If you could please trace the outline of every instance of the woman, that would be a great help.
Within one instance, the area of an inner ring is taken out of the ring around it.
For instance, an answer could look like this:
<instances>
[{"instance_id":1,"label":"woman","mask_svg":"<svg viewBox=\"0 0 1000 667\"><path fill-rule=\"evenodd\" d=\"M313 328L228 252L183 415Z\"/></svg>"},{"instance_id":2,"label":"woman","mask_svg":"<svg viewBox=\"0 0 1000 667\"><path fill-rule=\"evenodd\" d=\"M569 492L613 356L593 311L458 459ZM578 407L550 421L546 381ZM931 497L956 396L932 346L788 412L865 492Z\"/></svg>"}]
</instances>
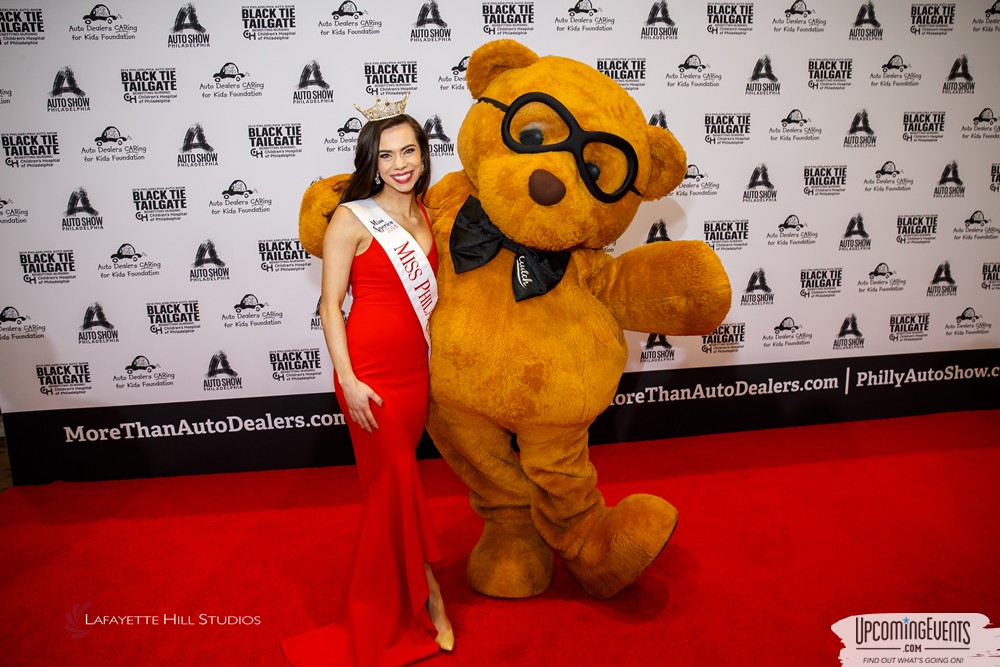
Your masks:
<instances>
[{"instance_id":1,"label":"woman","mask_svg":"<svg viewBox=\"0 0 1000 667\"><path fill-rule=\"evenodd\" d=\"M341 193L341 203L332 216L323 241L321 316L325 338L334 365L336 394L348 424L365 499L359 542L348 587L346 608L334 624L284 642L285 654L294 665L403 665L454 647L454 635L429 563L440 556L417 471L414 451L422 432L428 405L428 360L427 321L437 296L433 273L438 262L429 217L420 200L431 178L427 135L415 120L401 112L404 101L390 105L379 104L363 113L370 118L359 134L354 172ZM341 308L350 285L353 301L346 326Z\"/></svg>"}]
</instances>

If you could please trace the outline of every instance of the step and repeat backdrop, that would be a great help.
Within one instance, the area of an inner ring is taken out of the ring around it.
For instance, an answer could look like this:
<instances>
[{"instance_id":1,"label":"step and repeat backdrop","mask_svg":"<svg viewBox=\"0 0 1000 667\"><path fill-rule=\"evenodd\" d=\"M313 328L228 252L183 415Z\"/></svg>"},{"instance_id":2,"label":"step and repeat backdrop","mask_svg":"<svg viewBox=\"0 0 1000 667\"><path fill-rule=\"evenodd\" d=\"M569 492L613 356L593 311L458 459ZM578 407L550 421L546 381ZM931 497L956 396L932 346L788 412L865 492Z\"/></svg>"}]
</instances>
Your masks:
<instances>
[{"instance_id":1,"label":"step and repeat backdrop","mask_svg":"<svg viewBox=\"0 0 1000 667\"><path fill-rule=\"evenodd\" d=\"M673 131L688 150L688 176L668 199L644 204L627 233L607 250L614 254L645 243L702 238L719 252L734 286L732 311L711 335L685 338L627 332L631 353L619 393L591 432L595 442L997 406L1000 398L1000 2L848 2L760 0L734 2L378 0L303 2L82 3L63 0L0 0L0 309L0 393L15 483L242 470L351 462L352 456L317 315L321 266L296 241L300 194L316 178L349 171L362 118L353 105L410 94L409 111L430 133L435 180L460 168L454 140L471 100L464 84L468 55L486 40L517 39L539 53L577 58L622 84L655 123Z\"/></svg>"}]
</instances>

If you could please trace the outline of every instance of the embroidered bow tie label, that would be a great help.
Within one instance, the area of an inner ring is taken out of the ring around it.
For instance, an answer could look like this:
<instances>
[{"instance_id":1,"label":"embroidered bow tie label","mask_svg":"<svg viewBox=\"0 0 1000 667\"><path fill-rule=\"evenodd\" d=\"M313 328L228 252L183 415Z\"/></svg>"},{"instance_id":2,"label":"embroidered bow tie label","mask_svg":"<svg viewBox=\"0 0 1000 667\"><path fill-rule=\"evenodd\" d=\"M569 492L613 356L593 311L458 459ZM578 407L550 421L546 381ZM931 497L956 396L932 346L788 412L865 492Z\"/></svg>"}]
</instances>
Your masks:
<instances>
[{"instance_id":1,"label":"embroidered bow tie label","mask_svg":"<svg viewBox=\"0 0 1000 667\"><path fill-rule=\"evenodd\" d=\"M531 275L526 266L526 259L522 254L515 257L515 264L514 268L516 281L521 288L525 290L528 290L533 282Z\"/></svg>"}]
</instances>

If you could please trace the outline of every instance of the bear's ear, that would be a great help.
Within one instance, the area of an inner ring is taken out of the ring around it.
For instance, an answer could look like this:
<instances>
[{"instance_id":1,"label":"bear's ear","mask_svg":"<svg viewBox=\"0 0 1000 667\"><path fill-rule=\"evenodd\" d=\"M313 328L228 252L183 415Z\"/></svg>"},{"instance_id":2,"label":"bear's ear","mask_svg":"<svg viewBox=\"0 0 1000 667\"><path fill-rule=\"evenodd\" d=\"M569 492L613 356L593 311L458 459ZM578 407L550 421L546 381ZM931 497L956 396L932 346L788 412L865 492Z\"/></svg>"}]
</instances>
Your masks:
<instances>
[{"instance_id":1,"label":"bear's ear","mask_svg":"<svg viewBox=\"0 0 1000 667\"><path fill-rule=\"evenodd\" d=\"M644 200L650 201L658 199L668 194L682 182L687 171L686 154L683 148L670 131L651 124L647 129L647 137L650 147L651 163L650 177L642 196Z\"/></svg>"},{"instance_id":2,"label":"bear's ear","mask_svg":"<svg viewBox=\"0 0 1000 667\"><path fill-rule=\"evenodd\" d=\"M466 83L474 99L478 99L490 83L495 78L506 70L527 67L538 60L538 56L528 48L513 40L497 40L485 44L474 50L469 59L466 75Z\"/></svg>"}]
</instances>

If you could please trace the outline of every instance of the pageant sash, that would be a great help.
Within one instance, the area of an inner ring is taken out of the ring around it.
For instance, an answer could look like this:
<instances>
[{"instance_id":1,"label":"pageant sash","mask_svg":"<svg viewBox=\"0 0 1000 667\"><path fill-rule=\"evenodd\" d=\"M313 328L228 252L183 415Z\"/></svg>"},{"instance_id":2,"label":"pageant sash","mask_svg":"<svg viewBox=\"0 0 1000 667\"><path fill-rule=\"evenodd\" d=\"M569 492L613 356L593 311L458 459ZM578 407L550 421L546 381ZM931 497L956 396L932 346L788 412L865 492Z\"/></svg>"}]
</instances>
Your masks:
<instances>
[{"instance_id":1,"label":"pageant sash","mask_svg":"<svg viewBox=\"0 0 1000 667\"><path fill-rule=\"evenodd\" d=\"M430 346L429 323L430 315L438 299L438 290L435 275L427 257L413 237L401 226L397 223L375 202L370 198L340 204L352 210L384 250L404 287L413 309L419 321L429 350Z\"/></svg>"}]
</instances>

